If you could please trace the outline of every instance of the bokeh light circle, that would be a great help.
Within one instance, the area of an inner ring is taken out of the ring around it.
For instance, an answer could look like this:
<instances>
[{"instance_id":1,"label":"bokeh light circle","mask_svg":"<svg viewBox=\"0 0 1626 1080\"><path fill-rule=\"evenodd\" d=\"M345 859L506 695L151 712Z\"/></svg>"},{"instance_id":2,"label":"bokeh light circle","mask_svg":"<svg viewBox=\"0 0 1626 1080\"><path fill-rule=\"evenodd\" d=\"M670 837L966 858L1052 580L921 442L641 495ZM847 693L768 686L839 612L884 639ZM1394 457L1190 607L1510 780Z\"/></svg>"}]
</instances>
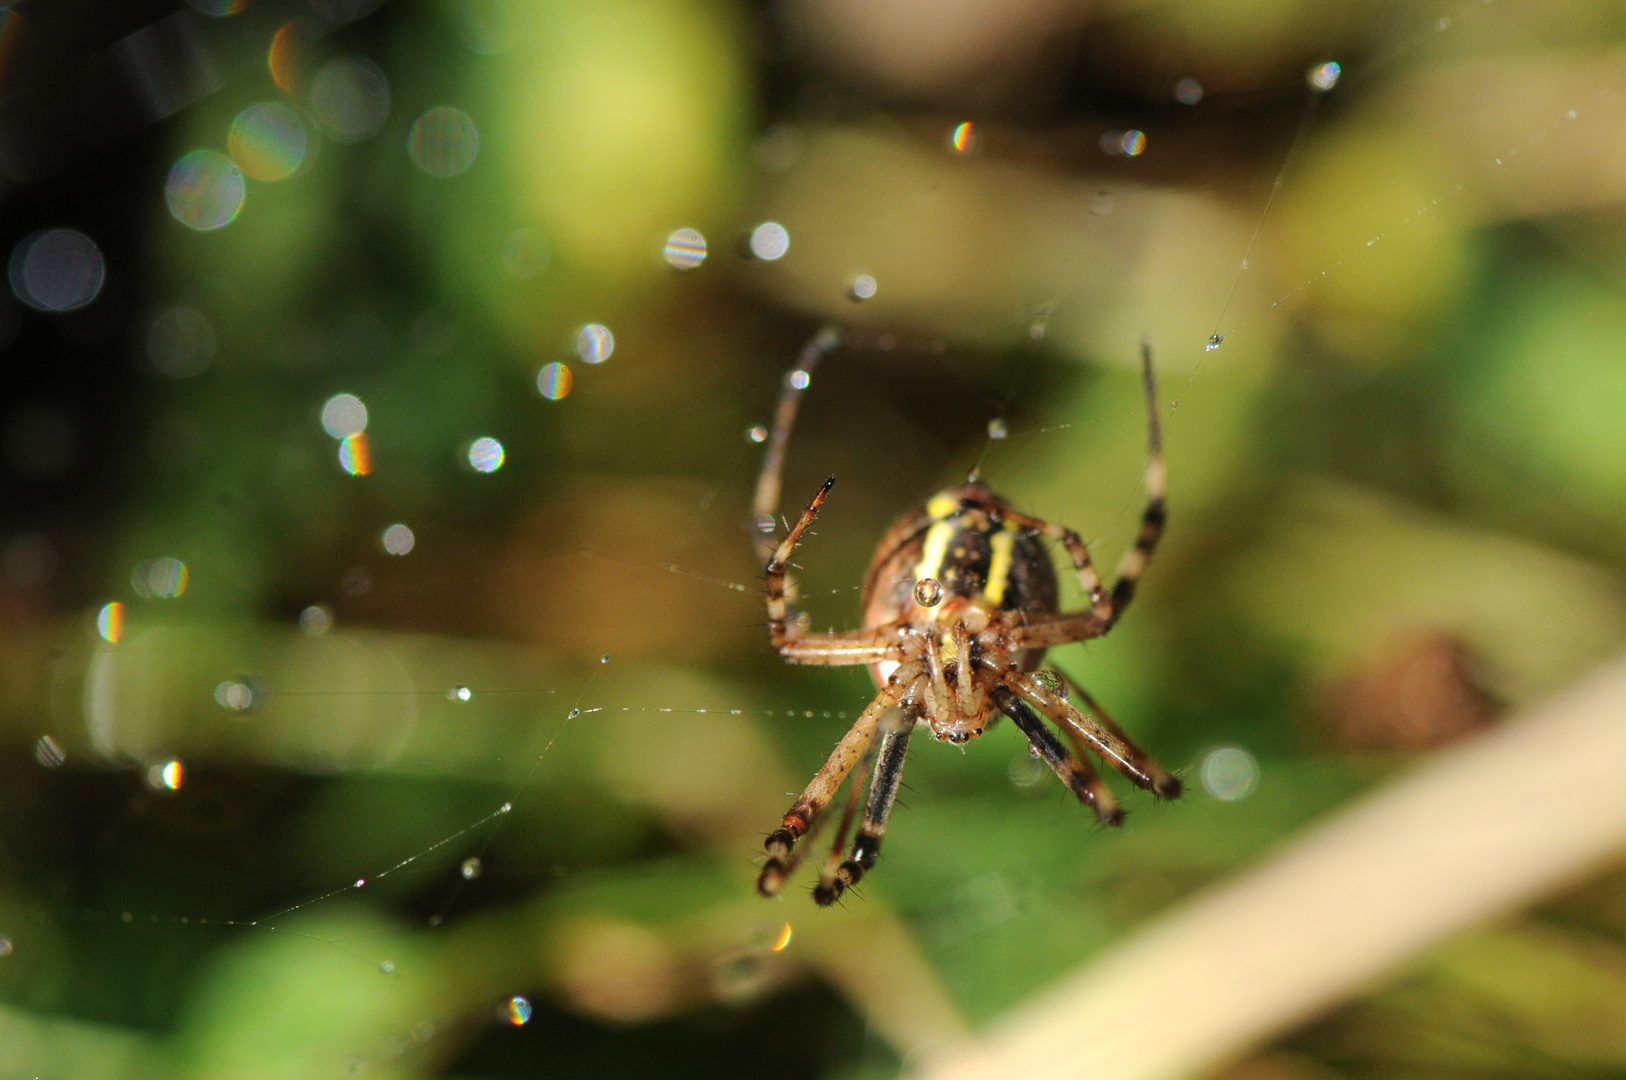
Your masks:
<instances>
[{"instance_id":1,"label":"bokeh light circle","mask_svg":"<svg viewBox=\"0 0 1626 1080\"><path fill-rule=\"evenodd\" d=\"M199 149L182 156L171 169L165 184L165 196L171 215L182 224L197 231L210 231L229 225L240 213L246 197L246 186L242 170L230 158L213 150Z\"/></svg>"},{"instance_id":2,"label":"bokeh light circle","mask_svg":"<svg viewBox=\"0 0 1626 1080\"><path fill-rule=\"evenodd\" d=\"M321 423L327 434L336 439L345 439L365 431L369 420L368 410L363 402L356 396L348 393L341 393L333 396L324 403L321 415Z\"/></svg>"},{"instance_id":3,"label":"bokeh light circle","mask_svg":"<svg viewBox=\"0 0 1626 1080\"><path fill-rule=\"evenodd\" d=\"M749 239L749 249L756 258L766 261L775 261L781 258L787 253L790 240L788 232L784 226L776 222L770 221L758 225L752 232Z\"/></svg>"},{"instance_id":4,"label":"bokeh light circle","mask_svg":"<svg viewBox=\"0 0 1626 1080\"><path fill-rule=\"evenodd\" d=\"M310 140L300 116L291 107L275 102L253 104L241 111L233 121L228 136L228 150L231 158L250 179L266 182L280 181L296 173L305 162L310 146Z\"/></svg>"},{"instance_id":5,"label":"bokeh light circle","mask_svg":"<svg viewBox=\"0 0 1626 1080\"><path fill-rule=\"evenodd\" d=\"M404 524L397 523L391 525L385 529L382 535L382 543L385 551L391 555L402 556L410 553L415 547L416 539L412 529Z\"/></svg>"},{"instance_id":6,"label":"bokeh light circle","mask_svg":"<svg viewBox=\"0 0 1626 1080\"><path fill-rule=\"evenodd\" d=\"M365 434L359 433L344 438L340 443L338 449L338 461L346 473L353 476L366 476L372 471L370 445Z\"/></svg>"},{"instance_id":7,"label":"bokeh light circle","mask_svg":"<svg viewBox=\"0 0 1626 1080\"><path fill-rule=\"evenodd\" d=\"M87 235L71 229L57 228L33 234L20 241L13 250L9 266L9 280L13 294L23 303L40 311L65 312L85 307L99 295L105 280L105 262L97 245Z\"/></svg>"},{"instance_id":8,"label":"bokeh light circle","mask_svg":"<svg viewBox=\"0 0 1626 1080\"><path fill-rule=\"evenodd\" d=\"M108 643L117 643L123 635L125 619L125 608L123 604L115 601L104 605L98 611L96 622L97 632Z\"/></svg>"},{"instance_id":9,"label":"bokeh light circle","mask_svg":"<svg viewBox=\"0 0 1626 1080\"><path fill-rule=\"evenodd\" d=\"M1259 765L1253 755L1240 747L1226 746L1211 751L1203 760L1200 771L1203 785L1210 794L1223 801L1235 801L1244 798L1254 790L1259 777Z\"/></svg>"},{"instance_id":10,"label":"bokeh light circle","mask_svg":"<svg viewBox=\"0 0 1626 1080\"><path fill-rule=\"evenodd\" d=\"M1185 105L1196 105L1202 100L1205 91L1199 80L1189 77L1180 79L1175 85L1174 94L1176 101Z\"/></svg>"},{"instance_id":11,"label":"bokeh light circle","mask_svg":"<svg viewBox=\"0 0 1626 1080\"><path fill-rule=\"evenodd\" d=\"M310 90L311 107L323 131L336 141L346 143L360 142L378 133L389 113L390 93L388 79L378 67L370 61L359 57L341 57L326 64L311 81Z\"/></svg>"},{"instance_id":12,"label":"bokeh light circle","mask_svg":"<svg viewBox=\"0 0 1626 1080\"><path fill-rule=\"evenodd\" d=\"M573 381L572 373L565 363L553 362L543 366L539 371L537 378L537 389L544 398L554 401L561 400L569 394Z\"/></svg>"},{"instance_id":13,"label":"bokeh light circle","mask_svg":"<svg viewBox=\"0 0 1626 1080\"><path fill-rule=\"evenodd\" d=\"M522 1026L527 1023L533 1014L533 1007L526 997L517 995L508 999L503 1005L500 1011L501 1017L513 1026Z\"/></svg>"},{"instance_id":14,"label":"bokeh light circle","mask_svg":"<svg viewBox=\"0 0 1626 1080\"><path fill-rule=\"evenodd\" d=\"M1312 66L1307 72L1306 80L1311 89L1323 93L1331 90L1335 87L1341 76L1341 67L1337 62L1329 61L1324 63Z\"/></svg>"},{"instance_id":15,"label":"bokeh light circle","mask_svg":"<svg viewBox=\"0 0 1626 1080\"><path fill-rule=\"evenodd\" d=\"M506 458L505 448L499 440L489 437L479 437L470 444L467 453L468 464L476 471L485 474L493 473L502 467Z\"/></svg>"},{"instance_id":16,"label":"bokeh light circle","mask_svg":"<svg viewBox=\"0 0 1626 1080\"><path fill-rule=\"evenodd\" d=\"M479 136L476 126L467 114L452 106L437 106L426 111L415 120L408 135L407 147L410 158L419 169L431 176L444 179L464 172L474 163L479 150Z\"/></svg>"},{"instance_id":17,"label":"bokeh light circle","mask_svg":"<svg viewBox=\"0 0 1626 1080\"><path fill-rule=\"evenodd\" d=\"M614 334L602 324L590 323L580 328L575 339L575 350L578 356L584 363L597 365L612 357L615 347Z\"/></svg>"},{"instance_id":18,"label":"bokeh light circle","mask_svg":"<svg viewBox=\"0 0 1626 1080\"><path fill-rule=\"evenodd\" d=\"M875 278L868 274L861 274L853 278L849 285L849 295L853 300L861 301L873 298L878 290L878 285Z\"/></svg>"},{"instance_id":19,"label":"bokeh light circle","mask_svg":"<svg viewBox=\"0 0 1626 1080\"><path fill-rule=\"evenodd\" d=\"M190 308L177 306L159 313L150 324L147 339L148 354L155 370L171 378L186 378L196 376L207 368L216 354L217 341L213 324L206 316Z\"/></svg>"},{"instance_id":20,"label":"bokeh light circle","mask_svg":"<svg viewBox=\"0 0 1626 1080\"><path fill-rule=\"evenodd\" d=\"M691 228L680 228L671 233L664 246L663 255L668 264L679 270L688 270L696 268L703 263L707 256L707 243L705 237L698 230Z\"/></svg>"}]
</instances>

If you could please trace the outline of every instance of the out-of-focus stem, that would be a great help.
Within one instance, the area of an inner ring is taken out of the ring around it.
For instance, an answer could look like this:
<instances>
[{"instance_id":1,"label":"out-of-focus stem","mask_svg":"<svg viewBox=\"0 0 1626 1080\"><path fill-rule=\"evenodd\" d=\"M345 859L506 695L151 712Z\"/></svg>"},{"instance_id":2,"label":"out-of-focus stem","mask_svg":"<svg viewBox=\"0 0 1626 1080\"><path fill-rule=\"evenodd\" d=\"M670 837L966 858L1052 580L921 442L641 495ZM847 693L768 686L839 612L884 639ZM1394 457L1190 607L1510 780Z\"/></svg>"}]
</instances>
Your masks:
<instances>
[{"instance_id":1,"label":"out-of-focus stem","mask_svg":"<svg viewBox=\"0 0 1626 1080\"><path fill-rule=\"evenodd\" d=\"M1430 760L1421 768L1309 831L1264 864L1202 894L999 1022L976 1045L925 1073L928 1080L1031 1080L1087 1076L1092 1080L1163 1080L1207 1069L1347 997L1441 937L1548 893L1626 845L1626 659L1621 657L1505 727Z\"/></svg>"}]
</instances>

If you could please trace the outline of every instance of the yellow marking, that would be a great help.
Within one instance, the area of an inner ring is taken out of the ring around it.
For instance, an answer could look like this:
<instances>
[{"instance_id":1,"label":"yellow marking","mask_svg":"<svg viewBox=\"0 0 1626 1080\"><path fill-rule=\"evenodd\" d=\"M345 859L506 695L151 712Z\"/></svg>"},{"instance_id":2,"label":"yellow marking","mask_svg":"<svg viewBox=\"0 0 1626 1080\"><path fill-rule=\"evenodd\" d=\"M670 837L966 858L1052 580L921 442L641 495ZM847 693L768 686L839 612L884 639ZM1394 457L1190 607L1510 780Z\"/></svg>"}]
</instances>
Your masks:
<instances>
[{"instance_id":1,"label":"yellow marking","mask_svg":"<svg viewBox=\"0 0 1626 1080\"><path fill-rule=\"evenodd\" d=\"M1006 522L1002 530L990 536L991 558L987 581L983 591L985 599L996 608L1002 604L1012 568L1014 545L1017 527L1014 522Z\"/></svg>"},{"instance_id":2,"label":"yellow marking","mask_svg":"<svg viewBox=\"0 0 1626 1080\"><path fill-rule=\"evenodd\" d=\"M937 577L943 563L949 543L956 531L953 521L939 521L928 530L923 547L922 555L915 569L916 580L928 577Z\"/></svg>"},{"instance_id":3,"label":"yellow marking","mask_svg":"<svg viewBox=\"0 0 1626 1080\"><path fill-rule=\"evenodd\" d=\"M941 521L953 516L959 508L959 500L954 496L945 493L934 497L928 502L926 507L928 514L933 521Z\"/></svg>"}]
</instances>

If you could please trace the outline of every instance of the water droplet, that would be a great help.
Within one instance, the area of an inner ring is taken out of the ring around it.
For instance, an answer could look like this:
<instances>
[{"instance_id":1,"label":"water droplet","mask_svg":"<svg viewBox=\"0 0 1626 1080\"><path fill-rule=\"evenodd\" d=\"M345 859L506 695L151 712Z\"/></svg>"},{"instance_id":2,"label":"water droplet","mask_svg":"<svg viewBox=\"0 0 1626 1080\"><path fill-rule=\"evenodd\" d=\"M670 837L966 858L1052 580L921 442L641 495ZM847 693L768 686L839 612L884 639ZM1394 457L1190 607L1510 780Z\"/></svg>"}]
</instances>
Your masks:
<instances>
[{"instance_id":1,"label":"water droplet","mask_svg":"<svg viewBox=\"0 0 1626 1080\"><path fill-rule=\"evenodd\" d=\"M411 552L415 546L415 536L411 528L403 524L397 523L386 528L382 535L382 543L385 551L390 554L398 556L403 556Z\"/></svg>"},{"instance_id":2,"label":"water droplet","mask_svg":"<svg viewBox=\"0 0 1626 1080\"><path fill-rule=\"evenodd\" d=\"M951 133L949 141L951 147L957 152L964 154L973 151L980 143L980 135L976 130L974 123L967 121L957 125Z\"/></svg>"},{"instance_id":3,"label":"water droplet","mask_svg":"<svg viewBox=\"0 0 1626 1080\"><path fill-rule=\"evenodd\" d=\"M591 323L579 328L575 338L575 352L584 363L597 365L612 357L615 347L614 334L602 324Z\"/></svg>"},{"instance_id":4,"label":"water droplet","mask_svg":"<svg viewBox=\"0 0 1626 1080\"><path fill-rule=\"evenodd\" d=\"M466 880L473 880L478 878L483 870L483 864L480 858L471 856L462 861L460 868L461 876Z\"/></svg>"},{"instance_id":5,"label":"water droplet","mask_svg":"<svg viewBox=\"0 0 1626 1080\"><path fill-rule=\"evenodd\" d=\"M455 107L442 105L431 108L415 119L409 132L407 146L409 157L420 170L433 177L448 178L466 171L475 161L479 147L479 136L475 125L468 115Z\"/></svg>"},{"instance_id":6,"label":"water droplet","mask_svg":"<svg viewBox=\"0 0 1626 1080\"><path fill-rule=\"evenodd\" d=\"M366 884L366 880L363 878L358 878L353 884L353 888L363 888Z\"/></svg>"},{"instance_id":7,"label":"water droplet","mask_svg":"<svg viewBox=\"0 0 1626 1080\"><path fill-rule=\"evenodd\" d=\"M707 257L707 243L705 237L698 230L685 227L673 231L667 239L663 251L663 255L668 264L680 271L691 270L701 265Z\"/></svg>"},{"instance_id":8,"label":"water droplet","mask_svg":"<svg viewBox=\"0 0 1626 1080\"><path fill-rule=\"evenodd\" d=\"M146 781L149 787L156 791L178 791L184 782L184 766L177 758L154 764L149 767L146 774Z\"/></svg>"},{"instance_id":9,"label":"water droplet","mask_svg":"<svg viewBox=\"0 0 1626 1080\"><path fill-rule=\"evenodd\" d=\"M372 468L369 440L363 432L342 439L338 447L337 456L342 469L348 474L354 476L364 476L369 474Z\"/></svg>"},{"instance_id":10,"label":"water droplet","mask_svg":"<svg viewBox=\"0 0 1626 1080\"><path fill-rule=\"evenodd\" d=\"M516 1027L525 1025L533 1015L533 1009L531 1003L523 996L516 995L506 1000L499 1009L499 1016L506 1022Z\"/></svg>"},{"instance_id":11,"label":"water droplet","mask_svg":"<svg viewBox=\"0 0 1626 1080\"><path fill-rule=\"evenodd\" d=\"M447 699L460 702L466 702L472 699L472 692L469 687L460 685L453 687L446 692Z\"/></svg>"},{"instance_id":12,"label":"water droplet","mask_svg":"<svg viewBox=\"0 0 1626 1080\"><path fill-rule=\"evenodd\" d=\"M233 121L229 130L227 144L230 157L246 176L257 181L268 182L280 181L296 173L305 162L311 144L304 125L298 113L286 105L274 101L249 106L240 112Z\"/></svg>"},{"instance_id":13,"label":"water droplet","mask_svg":"<svg viewBox=\"0 0 1626 1080\"><path fill-rule=\"evenodd\" d=\"M804 390L810 385L811 378L809 372L801 369L796 369L789 373L786 378L790 386L799 391Z\"/></svg>"},{"instance_id":14,"label":"water droplet","mask_svg":"<svg viewBox=\"0 0 1626 1080\"><path fill-rule=\"evenodd\" d=\"M230 158L213 150L199 149L183 155L170 170L165 183L165 199L171 214L181 224L198 231L211 231L230 225L242 210L246 196L246 185L243 172Z\"/></svg>"},{"instance_id":15,"label":"water droplet","mask_svg":"<svg viewBox=\"0 0 1626 1080\"><path fill-rule=\"evenodd\" d=\"M793 929L791 923L787 921L783 924L770 947L772 952L782 952L789 944L793 935Z\"/></svg>"},{"instance_id":16,"label":"water droplet","mask_svg":"<svg viewBox=\"0 0 1626 1080\"><path fill-rule=\"evenodd\" d=\"M368 424L369 414L365 404L353 394L341 393L330 397L324 404L321 411L321 423L327 434L336 439L344 439L364 432Z\"/></svg>"},{"instance_id":17,"label":"water droplet","mask_svg":"<svg viewBox=\"0 0 1626 1080\"><path fill-rule=\"evenodd\" d=\"M565 363L553 362L542 367L539 371L537 379L537 387L542 396L551 401L561 400L569 394L573 383L572 373Z\"/></svg>"},{"instance_id":18,"label":"water droplet","mask_svg":"<svg viewBox=\"0 0 1626 1080\"><path fill-rule=\"evenodd\" d=\"M1204 89L1199 81L1194 78L1188 77L1180 79L1175 85L1174 95L1177 102L1188 106L1198 104L1204 96Z\"/></svg>"},{"instance_id":19,"label":"water droplet","mask_svg":"<svg viewBox=\"0 0 1626 1080\"><path fill-rule=\"evenodd\" d=\"M761 514L754 521L755 528L760 532L764 534L771 534L775 529L775 520L771 514Z\"/></svg>"},{"instance_id":20,"label":"water droplet","mask_svg":"<svg viewBox=\"0 0 1626 1080\"><path fill-rule=\"evenodd\" d=\"M987 434L990 439L996 441L1005 439L1008 433L1008 429L1005 419L996 416L987 423Z\"/></svg>"},{"instance_id":21,"label":"water droplet","mask_svg":"<svg viewBox=\"0 0 1626 1080\"><path fill-rule=\"evenodd\" d=\"M215 700L223 707L237 712L245 712L254 705L254 695L252 687L246 683L233 680L225 680L218 684L214 693Z\"/></svg>"},{"instance_id":22,"label":"water droplet","mask_svg":"<svg viewBox=\"0 0 1626 1080\"><path fill-rule=\"evenodd\" d=\"M1147 139L1144 133L1138 130L1129 130L1124 133L1122 139L1122 154L1132 157L1139 156L1146 150Z\"/></svg>"},{"instance_id":23,"label":"water droplet","mask_svg":"<svg viewBox=\"0 0 1626 1080\"><path fill-rule=\"evenodd\" d=\"M393 974L396 970L395 965L392 961L386 960L380 963L379 968L381 972L386 975Z\"/></svg>"},{"instance_id":24,"label":"water droplet","mask_svg":"<svg viewBox=\"0 0 1626 1080\"><path fill-rule=\"evenodd\" d=\"M12 940L6 936L0 935L0 957L6 957L12 954L14 948Z\"/></svg>"},{"instance_id":25,"label":"water droplet","mask_svg":"<svg viewBox=\"0 0 1626 1080\"><path fill-rule=\"evenodd\" d=\"M37 310L55 312L75 310L89 304L100 294L105 278L105 263L99 248L88 236L71 229L52 229L27 236L14 247L9 266L9 280L13 294L23 303Z\"/></svg>"},{"instance_id":26,"label":"water droplet","mask_svg":"<svg viewBox=\"0 0 1626 1080\"><path fill-rule=\"evenodd\" d=\"M35 744L35 758L43 767L52 769L60 767L65 761L65 752L58 742L50 735L42 735Z\"/></svg>"},{"instance_id":27,"label":"water droplet","mask_svg":"<svg viewBox=\"0 0 1626 1080\"><path fill-rule=\"evenodd\" d=\"M504 802L499 809L500 812L505 814L511 812L513 808L511 802Z\"/></svg>"},{"instance_id":28,"label":"water droplet","mask_svg":"<svg viewBox=\"0 0 1626 1080\"><path fill-rule=\"evenodd\" d=\"M1224 801L1235 801L1247 797L1256 787L1260 770L1256 759L1247 751L1239 747L1228 746L1215 749L1204 758L1201 768L1202 783L1212 796Z\"/></svg>"},{"instance_id":29,"label":"water droplet","mask_svg":"<svg viewBox=\"0 0 1626 1080\"><path fill-rule=\"evenodd\" d=\"M1220 348L1225 336L1215 332L1207 341L1205 345L1205 351L1214 351Z\"/></svg>"},{"instance_id":30,"label":"water droplet","mask_svg":"<svg viewBox=\"0 0 1626 1080\"><path fill-rule=\"evenodd\" d=\"M1341 76L1341 67L1337 62L1330 61L1310 67L1306 75L1306 80L1311 89L1320 92L1327 92L1334 88Z\"/></svg>"},{"instance_id":31,"label":"water droplet","mask_svg":"<svg viewBox=\"0 0 1626 1080\"><path fill-rule=\"evenodd\" d=\"M769 221L757 226L749 236L749 250L754 257L766 261L775 261L781 258L787 253L790 240L788 232L780 223Z\"/></svg>"},{"instance_id":32,"label":"water droplet","mask_svg":"<svg viewBox=\"0 0 1626 1080\"><path fill-rule=\"evenodd\" d=\"M853 300L860 301L870 299L876 294L877 286L875 278L868 274L861 274L853 279L849 287L849 294Z\"/></svg>"},{"instance_id":33,"label":"water droplet","mask_svg":"<svg viewBox=\"0 0 1626 1080\"><path fill-rule=\"evenodd\" d=\"M299 623L302 631L309 636L320 636L326 633L333 625L333 612L324 605L311 605L304 608L299 617Z\"/></svg>"},{"instance_id":34,"label":"water droplet","mask_svg":"<svg viewBox=\"0 0 1626 1080\"><path fill-rule=\"evenodd\" d=\"M567 714L567 719L573 719L577 717L581 714L581 710L576 707L572 707Z\"/></svg>"},{"instance_id":35,"label":"water droplet","mask_svg":"<svg viewBox=\"0 0 1626 1080\"><path fill-rule=\"evenodd\" d=\"M123 633L125 608L123 604L115 601L104 605L98 612L96 623L98 632L103 639L111 643L119 641Z\"/></svg>"},{"instance_id":36,"label":"water droplet","mask_svg":"<svg viewBox=\"0 0 1626 1080\"><path fill-rule=\"evenodd\" d=\"M312 80L310 88L311 108L324 132L336 141L343 143L360 142L373 136L380 130L389 112L390 92L387 76L369 60L357 57L341 57L326 64Z\"/></svg>"},{"instance_id":37,"label":"water droplet","mask_svg":"<svg viewBox=\"0 0 1626 1080\"><path fill-rule=\"evenodd\" d=\"M198 375L208 367L216 353L217 341L214 327L207 317L189 308L173 307L157 315L150 324L147 339L148 354L156 371L171 378L186 378Z\"/></svg>"},{"instance_id":38,"label":"water droplet","mask_svg":"<svg viewBox=\"0 0 1626 1080\"><path fill-rule=\"evenodd\" d=\"M1047 769L1045 763L1035 758L1029 753L1023 753L1012 758L1007 767L1007 775L1011 783L1020 789L1029 789L1040 783Z\"/></svg>"},{"instance_id":39,"label":"water droplet","mask_svg":"<svg viewBox=\"0 0 1626 1080\"><path fill-rule=\"evenodd\" d=\"M505 449L499 440L489 437L479 437L470 444L466 453L466 460L475 471L484 474L490 474L500 470L506 459Z\"/></svg>"},{"instance_id":40,"label":"water droplet","mask_svg":"<svg viewBox=\"0 0 1626 1080\"><path fill-rule=\"evenodd\" d=\"M601 664L605 664L609 663L610 659L610 653L606 653L601 655L599 661Z\"/></svg>"},{"instance_id":41,"label":"water droplet","mask_svg":"<svg viewBox=\"0 0 1626 1080\"><path fill-rule=\"evenodd\" d=\"M940 603L944 594L943 584L937 579L932 577L923 577L918 580L914 588L914 600L923 607L933 607Z\"/></svg>"},{"instance_id":42,"label":"water droplet","mask_svg":"<svg viewBox=\"0 0 1626 1080\"><path fill-rule=\"evenodd\" d=\"M753 443L760 444L765 442L768 436L768 429L762 425L755 425L747 430L747 438Z\"/></svg>"}]
</instances>

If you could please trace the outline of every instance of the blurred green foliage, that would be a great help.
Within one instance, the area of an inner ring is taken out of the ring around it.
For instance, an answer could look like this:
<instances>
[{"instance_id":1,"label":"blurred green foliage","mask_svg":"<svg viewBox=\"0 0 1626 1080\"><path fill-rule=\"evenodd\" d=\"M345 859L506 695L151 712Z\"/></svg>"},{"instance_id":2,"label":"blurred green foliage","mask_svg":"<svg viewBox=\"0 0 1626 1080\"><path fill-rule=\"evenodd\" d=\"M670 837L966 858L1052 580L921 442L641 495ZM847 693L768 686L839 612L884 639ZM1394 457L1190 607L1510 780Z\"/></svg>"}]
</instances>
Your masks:
<instances>
[{"instance_id":1,"label":"blurred green foliage","mask_svg":"<svg viewBox=\"0 0 1626 1080\"><path fill-rule=\"evenodd\" d=\"M200 233L165 217L154 171L144 228L151 308L130 317L138 363L153 313L178 304L207 316L218 345L208 370L132 398L111 528L52 522L72 587L3 586L0 1076L171 1077L758 1075L873 1077L910 1068L1461 731L1562 687L1626 638L1626 390L1618 206L1620 14L1602 3L1468 5L1449 16L1411 4L1036 5L1028 23L993 4L875 8L815 0L751 7L707 0L394 3L346 24L331 5L262 0L231 17L253 43L220 91L152 131L168 155L223 145L233 116L261 99L308 107L312 72L336 56L372 57L393 95L381 132L352 146L328 138L290 180L252 184L239 219ZM768 647L746 516L760 448L750 440L801 341L827 319L846 327L848 346L823 363L790 446L787 507L833 472L842 480L799 557L801 600L817 623L850 627L872 545L895 514L973 468L1026 511L1079 528L1106 567L1135 535L1144 444L1135 344L1152 341L1164 389L1173 525L1133 612L1110 638L1056 653L1189 788L1177 805L1132 796L1123 830L1098 830L1003 725L963 752L920 744L878 870L840 911L752 893L759 842L873 691L863 671L787 669ZM1626 887L1617 873L1427 954L1388 985L1229 1070L1264 1076L1555 1077L1626 1069ZM424 175L403 150L414 117L451 102L476 121L480 152L466 174ZM371 473L347 476L320 413L338 391L367 403ZM1231 744L1253 755L1258 788L1231 802L1204 788L1206 755ZM131 568L164 555L187 563L184 596L140 596ZM705 233L707 262L681 274L661 262L664 237L681 226ZM768 218L790 229L783 261L741 258L739 238ZM264 64L271 33L292 24L301 43L283 91ZM587 321L612 327L617 348L602 366L579 362L573 335ZM480 476L460 456L482 434L505 444L503 469ZM1325 97L1304 88L1305 68L1340 58L1346 80ZM569 396L545 401L534 380L549 361L572 367ZM1103 133L1144 130L1145 155L1102 154ZM95 636L96 607L129 605L120 641ZM186 766L178 792L147 783L148 767L175 758ZM386 554L380 533L400 521L415 532L409 555ZM498 1018L516 993L537 1009L524 1028ZM67 752L60 770L34 758L47 733ZM946 136L970 118L978 141L962 155ZM858 272L880 284L861 306L846 291ZM1179 77L1201 80L1200 103L1174 102Z\"/></svg>"}]
</instances>

